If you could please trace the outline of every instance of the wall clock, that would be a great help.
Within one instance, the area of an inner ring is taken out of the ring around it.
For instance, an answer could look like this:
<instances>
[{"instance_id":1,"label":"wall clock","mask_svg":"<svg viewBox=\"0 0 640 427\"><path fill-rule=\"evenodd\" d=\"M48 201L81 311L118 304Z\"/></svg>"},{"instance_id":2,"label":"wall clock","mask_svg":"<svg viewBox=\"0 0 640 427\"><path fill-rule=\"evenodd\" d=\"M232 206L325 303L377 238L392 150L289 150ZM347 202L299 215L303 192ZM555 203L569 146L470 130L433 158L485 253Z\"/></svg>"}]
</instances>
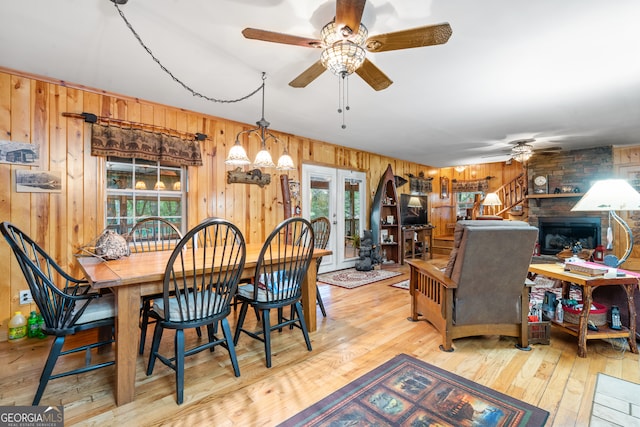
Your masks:
<instances>
[{"instance_id":1,"label":"wall clock","mask_svg":"<svg viewBox=\"0 0 640 427\"><path fill-rule=\"evenodd\" d=\"M544 175L537 175L539 176L535 176L534 181L534 189L533 189L535 194L544 194L548 193L548 181L546 176Z\"/></svg>"}]
</instances>

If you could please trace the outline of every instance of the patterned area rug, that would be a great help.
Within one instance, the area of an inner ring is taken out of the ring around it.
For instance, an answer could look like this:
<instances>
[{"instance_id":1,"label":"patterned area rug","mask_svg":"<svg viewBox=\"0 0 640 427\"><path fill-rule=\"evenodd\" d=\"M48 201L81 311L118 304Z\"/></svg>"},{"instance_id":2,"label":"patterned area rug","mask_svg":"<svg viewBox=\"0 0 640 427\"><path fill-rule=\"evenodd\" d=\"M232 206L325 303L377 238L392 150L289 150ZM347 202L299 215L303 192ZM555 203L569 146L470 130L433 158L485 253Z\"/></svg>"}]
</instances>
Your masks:
<instances>
[{"instance_id":1,"label":"patterned area rug","mask_svg":"<svg viewBox=\"0 0 640 427\"><path fill-rule=\"evenodd\" d=\"M402 274L399 272L384 270L358 271L354 268L347 269L321 274L317 276L317 281L350 289L365 285L396 276Z\"/></svg>"},{"instance_id":2,"label":"patterned area rug","mask_svg":"<svg viewBox=\"0 0 640 427\"><path fill-rule=\"evenodd\" d=\"M412 426L459 426L463 427L510 426L544 426L549 413L543 410L421 361L405 354L401 354L282 423L280 427L303 426L343 426L347 425Z\"/></svg>"},{"instance_id":3,"label":"patterned area rug","mask_svg":"<svg viewBox=\"0 0 640 427\"><path fill-rule=\"evenodd\" d=\"M400 282L392 284L390 286L402 289L408 290L409 288L409 280L405 280Z\"/></svg>"}]
</instances>

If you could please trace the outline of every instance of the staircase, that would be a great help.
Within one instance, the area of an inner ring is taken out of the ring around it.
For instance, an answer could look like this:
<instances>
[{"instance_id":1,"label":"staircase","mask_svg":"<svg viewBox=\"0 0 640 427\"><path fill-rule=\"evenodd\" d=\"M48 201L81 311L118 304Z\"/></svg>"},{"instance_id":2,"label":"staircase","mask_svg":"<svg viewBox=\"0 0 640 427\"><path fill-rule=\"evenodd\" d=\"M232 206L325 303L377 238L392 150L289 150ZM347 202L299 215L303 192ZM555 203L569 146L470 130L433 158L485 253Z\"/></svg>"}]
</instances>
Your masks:
<instances>
[{"instance_id":1,"label":"staircase","mask_svg":"<svg viewBox=\"0 0 640 427\"><path fill-rule=\"evenodd\" d=\"M523 204L526 199L527 191L527 181L524 171L514 179L498 188L495 192L503 203L503 208L495 214L502 215L506 212L512 210L517 205Z\"/></svg>"}]
</instances>

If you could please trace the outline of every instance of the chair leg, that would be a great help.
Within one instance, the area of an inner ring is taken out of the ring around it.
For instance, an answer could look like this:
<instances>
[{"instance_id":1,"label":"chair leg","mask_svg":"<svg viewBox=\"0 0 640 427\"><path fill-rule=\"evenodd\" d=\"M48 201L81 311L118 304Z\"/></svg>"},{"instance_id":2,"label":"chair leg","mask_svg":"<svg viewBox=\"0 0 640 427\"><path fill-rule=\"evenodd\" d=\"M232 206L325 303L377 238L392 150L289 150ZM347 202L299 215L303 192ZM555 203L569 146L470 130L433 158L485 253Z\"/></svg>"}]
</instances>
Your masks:
<instances>
[{"instance_id":1,"label":"chair leg","mask_svg":"<svg viewBox=\"0 0 640 427\"><path fill-rule=\"evenodd\" d=\"M59 336L55 338L55 339L50 350L49 354L41 375L39 385L35 396L32 405L34 406L39 405L40 400L43 394L52 372L55 366L57 360L60 354L65 341L65 336Z\"/></svg>"},{"instance_id":2,"label":"chair leg","mask_svg":"<svg viewBox=\"0 0 640 427\"><path fill-rule=\"evenodd\" d=\"M184 330L177 328L175 336L175 359L176 381L176 385L177 403L182 405L183 401L184 379L184 369L185 349Z\"/></svg>"},{"instance_id":3,"label":"chair leg","mask_svg":"<svg viewBox=\"0 0 640 427\"><path fill-rule=\"evenodd\" d=\"M160 344L162 336L163 329L159 322L156 322L156 325L154 329L152 344L150 351L149 360L146 374L151 375L153 371L157 354Z\"/></svg>"},{"instance_id":4,"label":"chair leg","mask_svg":"<svg viewBox=\"0 0 640 427\"><path fill-rule=\"evenodd\" d=\"M269 368L271 367L271 357L270 326L270 311L267 309L262 310L263 326L264 343L266 362L266 367Z\"/></svg>"},{"instance_id":5,"label":"chair leg","mask_svg":"<svg viewBox=\"0 0 640 427\"><path fill-rule=\"evenodd\" d=\"M326 312L322 298L320 292L318 285L316 285L316 296L317 302L321 310L323 317L326 317Z\"/></svg>"},{"instance_id":6,"label":"chair leg","mask_svg":"<svg viewBox=\"0 0 640 427\"><path fill-rule=\"evenodd\" d=\"M145 344L147 331L149 323L149 311L151 308L151 303L149 299L145 299L143 305L141 316L142 317L141 322L141 327L140 325L141 331L140 340L139 353L141 356L144 352Z\"/></svg>"},{"instance_id":7,"label":"chair leg","mask_svg":"<svg viewBox=\"0 0 640 427\"><path fill-rule=\"evenodd\" d=\"M235 346L233 342L233 336L232 336L228 321L225 317L221 321L221 325L230 357L235 376L238 377L240 376L240 372L236 354L235 350Z\"/></svg>"},{"instance_id":8,"label":"chair leg","mask_svg":"<svg viewBox=\"0 0 640 427\"><path fill-rule=\"evenodd\" d=\"M207 330L208 342L210 343L214 341L215 339L215 335L217 332L218 325L217 322L213 324L209 324L206 326ZM209 352L214 352L216 346L212 346L209 350L211 351Z\"/></svg>"},{"instance_id":9,"label":"chair leg","mask_svg":"<svg viewBox=\"0 0 640 427\"><path fill-rule=\"evenodd\" d=\"M234 345L237 345L242 328L246 315L249 303L243 300L236 327L233 341Z\"/></svg>"},{"instance_id":10,"label":"chair leg","mask_svg":"<svg viewBox=\"0 0 640 427\"><path fill-rule=\"evenodd\" d=\"M278 322L280 325L283 321L283 307L279 307L277 310L278 314ZM282 330L282 327L281 326L278 330L281 334Z\"/></svg>"},{"instance_id":11,"label":"chair leg","mask_svg":"<svg viewBox=\"0 0 640 427\"><path fill-rule=\"evenodd\" d=\"M297 312L300 324L303 334L307 347L307 348L310 352L312 349L310 340L303 313L302 306L299 301L294 304L295 306L296 312Z\"/></svg>"}]
</instances>

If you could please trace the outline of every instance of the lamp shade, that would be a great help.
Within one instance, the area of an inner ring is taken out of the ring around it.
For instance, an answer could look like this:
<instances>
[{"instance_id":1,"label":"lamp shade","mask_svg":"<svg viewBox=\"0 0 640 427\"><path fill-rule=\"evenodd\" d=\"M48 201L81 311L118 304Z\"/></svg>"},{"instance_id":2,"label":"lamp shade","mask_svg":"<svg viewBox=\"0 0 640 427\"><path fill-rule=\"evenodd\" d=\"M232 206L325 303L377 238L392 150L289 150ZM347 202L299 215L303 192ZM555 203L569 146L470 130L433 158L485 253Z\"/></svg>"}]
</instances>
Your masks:
<instances>
[{"instance_id":1,"label":"lamp shade","mask_svg":"<svg viewBox=\"0 0 640 427\"><path fill-rule=\"evenodd\" d=\"M488 193L485 197L485 198L482 204L486 206L498 206L502 205L502 203L499 197L496 193Z\"/></svg>"},{"instance_id":2,"label":"lamp shade","mask_svg":"<svg viewBox=\"0 0 640 427\"><path fill-rule=\"evenodd\" d=\"M411 196L408 202L407 207L412 208L421 208L422 206L418 197L414 196Z\"/></svg>"},{"instance_id":3,"label":"lamp shade","mask_svg":"<svg viewBox=\"0 0 640 427\"><path fill-rule=\"evenodd\" d=\"M293 160L289 154L285 151L279 159L278 162L276 169L281 170L291 170L296 169L294 165Z\"/></svg>"},{"instance_id":4,"label":"lamp shade","mask_svg":"<svg viewBox=\"0 0 640 427\"><path fill-rule=\"evenodd\" d=\"M608 179L596 181L593 185L570 211L617 211L640 210L640 195L625 179Z\"/></svg>"},{"instance_id":5,"label":"lamp shade","mask_svg":"<svg viewBox=\"0 0 640 427\"><path fill-rule=\"evenodd\" d=\"M238 166L251 164L244 148L240 144L237 139L234 145L233 145L225 162L226 164L233 165L238 165Z\"/></svg>"},{"instance_id":6,"label":"lamp shade","mask_svg":"<svg viewBox=\"0 0 640 427\"><path fill-rule=\"evenodd\" d=\"M273 162L272 158L270 154L266 149L263 143L262 150L257 153L254 163L253 161L253 166L259 168L272 168L276 166Z\"/></svg>"}]
</instances>

